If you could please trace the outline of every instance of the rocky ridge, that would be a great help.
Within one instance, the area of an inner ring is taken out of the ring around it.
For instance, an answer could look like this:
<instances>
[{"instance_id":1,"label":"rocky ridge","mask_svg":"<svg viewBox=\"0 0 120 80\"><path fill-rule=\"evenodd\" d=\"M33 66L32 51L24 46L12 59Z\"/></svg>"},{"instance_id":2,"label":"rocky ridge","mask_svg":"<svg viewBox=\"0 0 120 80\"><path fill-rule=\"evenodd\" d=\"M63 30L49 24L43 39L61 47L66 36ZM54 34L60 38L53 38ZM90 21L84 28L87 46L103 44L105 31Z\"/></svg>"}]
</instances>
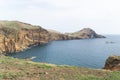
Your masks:
<instances>
[{"instance_id":1,"label":"rocky ridge","mask_svg":"<svg viewBox=\"0 0 120 80\"><path fill-rule=\"evenodd\" d=\"M34 26L30 24L25 23L17 21L0 21L0 44L1 42L0 47L1 53L12 53L20 51L29 47L33 45L40 44L48 43L49 41L49 32L41 27L39 26Z\"/></svg>"}]
</instances>

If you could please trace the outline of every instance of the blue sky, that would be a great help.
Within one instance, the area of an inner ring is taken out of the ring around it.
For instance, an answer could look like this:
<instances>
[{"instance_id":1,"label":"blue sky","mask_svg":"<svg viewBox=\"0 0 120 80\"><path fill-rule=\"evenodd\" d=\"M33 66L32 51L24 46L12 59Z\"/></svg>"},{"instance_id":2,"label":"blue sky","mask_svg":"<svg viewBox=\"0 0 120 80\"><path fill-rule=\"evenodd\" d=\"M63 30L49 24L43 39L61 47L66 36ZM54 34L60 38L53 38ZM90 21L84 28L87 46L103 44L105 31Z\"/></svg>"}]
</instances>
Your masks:
<instances>
[{"instance_id":1,"label":"blue sky","mask_svg":"<svg viewBox=\"0 0 120 80\"><path fill-rule=\"evenodd\" d=\"M97 32L101 34L120 34L120 0L0 0L0 19L3 20L16 20L29 23L36 25L39 25L47 29L52 29L57 30L63 32L72 32L77 31L83 28L88 27L93 29Z\"/></svg>"}]
</instances>

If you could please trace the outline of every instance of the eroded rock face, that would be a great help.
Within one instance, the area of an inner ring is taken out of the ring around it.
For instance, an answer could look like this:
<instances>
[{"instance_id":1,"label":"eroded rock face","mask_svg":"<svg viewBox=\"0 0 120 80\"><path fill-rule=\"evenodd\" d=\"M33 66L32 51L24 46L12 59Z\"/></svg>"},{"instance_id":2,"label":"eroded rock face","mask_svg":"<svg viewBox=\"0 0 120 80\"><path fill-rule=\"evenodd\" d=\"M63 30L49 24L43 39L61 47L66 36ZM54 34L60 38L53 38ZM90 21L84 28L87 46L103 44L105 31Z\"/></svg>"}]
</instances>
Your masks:
<instances>
[{"instance_id":1,"label":"eroded rock face","mask_svg":"<svg viewBox=\"0 0 120 80\"><path fill-rule=\"evenodd\" d=\"M48 31L44 29L39 26L35 26L25 23L14 21L5 21L3 22L4 21L0 22L0 51L1 49L0 53L12 53L20 51L26 49L31 46L41 44L45 44L49 42L49 33Z\"/></svg>"},{"instance_id":2,"label":"eroded rock face","mask_svg":"<svg viewBox=\"0 0 120 80\"><path fill-rule=\"evenodd\" d=\"M120 70L120 56L113 55L113 56L108 57L108 59L107 59L105 64L104 69L111 70Z\"/></svg>"}]
</instances>

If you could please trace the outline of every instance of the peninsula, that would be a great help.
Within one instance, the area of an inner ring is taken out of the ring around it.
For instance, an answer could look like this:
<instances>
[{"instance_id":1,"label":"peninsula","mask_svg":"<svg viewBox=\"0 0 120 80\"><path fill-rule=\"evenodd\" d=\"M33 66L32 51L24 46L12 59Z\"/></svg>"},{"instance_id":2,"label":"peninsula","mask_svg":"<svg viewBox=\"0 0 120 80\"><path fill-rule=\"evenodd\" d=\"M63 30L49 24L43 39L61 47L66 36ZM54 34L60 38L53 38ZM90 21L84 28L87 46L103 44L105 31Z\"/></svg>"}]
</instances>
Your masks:
<instances>
[{"instance_id":1,"label":"peninsula","mask_svg":"<svg viewBox=\"0 0 120 80\"><path fill-rule=\"evenodd\" d=\"M43 28L40 26L33 25L26 23L18 21L0 21L0 54L10 53L14 53L20 51L21 51L35 45L38 45L45 44L51 41L58 40L65 40L82 39L99 38L105 38L104 36L100 35L99 36L96 32L89 28L85 28L79 31L72 33L66 33L64 34L57 31L52 30L48 30Z\"/></svg>"}]
</instances>

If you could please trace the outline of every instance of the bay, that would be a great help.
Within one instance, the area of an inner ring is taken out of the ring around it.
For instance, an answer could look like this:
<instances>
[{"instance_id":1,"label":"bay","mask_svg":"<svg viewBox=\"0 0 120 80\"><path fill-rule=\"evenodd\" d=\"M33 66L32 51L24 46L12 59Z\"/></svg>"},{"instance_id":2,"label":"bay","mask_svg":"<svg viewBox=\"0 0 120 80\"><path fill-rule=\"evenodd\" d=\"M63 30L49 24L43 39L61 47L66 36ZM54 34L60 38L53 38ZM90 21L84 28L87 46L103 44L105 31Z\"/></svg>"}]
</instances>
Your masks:
<instances>
[{"instance_id":1,"label":"bay","mask_svg":"<svg viewBox=\"0 0 120 80\"><path fill-rule=\"evenodd\" d=\"M107 38L88 39L75 40L71 40L53 41L45 45L38 46L31 48L31 49L20 52L13 54L8 55L11 56L15 58L19 58L23 59L28 58L33 58L32 61L38 62L42 62L55 64L60 65L68 65L77 66L93 68L102 68L104 65L107 58L111 55L120 55L120 35L106 35Z\"/></svg>"}]
</instances>

